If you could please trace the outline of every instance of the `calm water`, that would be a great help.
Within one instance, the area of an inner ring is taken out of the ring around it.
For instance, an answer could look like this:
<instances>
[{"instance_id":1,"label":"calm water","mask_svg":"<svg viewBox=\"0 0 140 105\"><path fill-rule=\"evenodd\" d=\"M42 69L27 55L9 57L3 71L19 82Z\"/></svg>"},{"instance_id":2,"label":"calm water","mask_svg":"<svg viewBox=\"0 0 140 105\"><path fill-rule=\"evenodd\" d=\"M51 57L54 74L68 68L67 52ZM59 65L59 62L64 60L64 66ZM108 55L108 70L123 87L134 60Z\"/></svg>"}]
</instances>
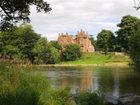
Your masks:
<instances>
[{"instance_id":1,"label":"calm water","mask_svg":"<svg viewBox=\"0 0 140 105\"><path fill-rule=\"evenodd\" d=\"M40 68L41 70L36 71L39 72L46 76L50 82L53 88L61 88L70 87L72 92L74 93L78 90L84 91L85 90L96 91L98 90L107 93L111 93L115 96L119 96L120 94L129 93L139 94L140 96L140 74L139 74L130 68L120 67L48 67L44 68Z\"/></svg>"}]
</instances>

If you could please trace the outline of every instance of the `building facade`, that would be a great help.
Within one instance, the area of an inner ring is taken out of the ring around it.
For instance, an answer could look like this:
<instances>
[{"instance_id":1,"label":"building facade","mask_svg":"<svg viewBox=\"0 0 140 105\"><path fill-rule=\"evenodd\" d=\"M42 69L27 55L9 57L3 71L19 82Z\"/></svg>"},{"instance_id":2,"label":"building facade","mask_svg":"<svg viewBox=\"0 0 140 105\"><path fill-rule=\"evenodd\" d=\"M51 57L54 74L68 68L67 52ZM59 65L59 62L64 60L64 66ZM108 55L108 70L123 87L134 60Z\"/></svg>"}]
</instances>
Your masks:
<instances>
[{"instance_id":1,"label":"building facade","mask_svg":"<svg viewBox=\"0 0 140 105\"><path fill-rule=\"evenodd\" d=\"M89 52L95 52L95 47L92 45L90 40L89 37L88 33L82 30L76 33L78 34L76 36L72 36L68 34L69 33L63 34L64 33L59 34L58 38L58 42L62 47L63 48L68 44L74 43L79 45L81 48L82 52L88 53Z\"/></svg>"}]
</instances>

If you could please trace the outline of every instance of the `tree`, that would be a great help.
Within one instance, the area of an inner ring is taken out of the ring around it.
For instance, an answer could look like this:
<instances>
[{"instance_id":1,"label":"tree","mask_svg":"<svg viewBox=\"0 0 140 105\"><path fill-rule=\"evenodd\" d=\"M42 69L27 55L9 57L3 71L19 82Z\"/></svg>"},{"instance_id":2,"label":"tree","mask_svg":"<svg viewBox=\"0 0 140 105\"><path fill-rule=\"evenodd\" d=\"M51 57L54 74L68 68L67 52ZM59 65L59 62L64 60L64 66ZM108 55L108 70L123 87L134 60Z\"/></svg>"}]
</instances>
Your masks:
<instances>
[{"instance_id":1,"label":"tree","mask_svg":"<svg viewBox=\"0 0 140 105\"><path fill-rule=\"evenodd\" d=\"M75 44L68 44L68 46L67 44L64 50L64 52L63 50L61 56L62 60L67 61L72 61L76 60L81 57L81 50L79 45Z\"/></svg>"},{"instance_id":2,"label":"tree","mask_svg":"<svg viewBox=\"0 0 140 105\"><path fill-rule=\"evenodd\" d=\"M50 41L49 44L55 48L59 50L63 49L61 47L61 45L59 45L58 41Z\"/></svg>"},{"instance_id":3,"label":"tree","mask_svg":"<svg viewBox=\"0 0 140 105\"><path fill-rule=\"evenodd\" d=\"M31 25L26 25L19 27L19 29L17 31L17 32L20 36L21 40L20 45L19 45L21 53L23 54L25 59L29 59L33 64L34 58L34 54L32 50L36 44L40 37L40 35L35 32L33 31L35 30L33 30Z\"/></svg>"},{"instance_id":4,"label":"tree","mask_svg":"<svg viewBox=\"0 0 140 105\"><path fill-rule=\"evenodd\" d=\"M60 58L60 55L57 49L49 45L47 39L44 37L43 37L39 39L36 45L33 50L33 51L36 55L35 63L44 64L54 64L58 62L59 62Z\"/></svg>"},{"instance_id":5,"label":"tree","mask_svg":"<svg viewBox=\"0 0 140 105\"><path fill-rule=\"evenodd\" d=\"M103 30L98 34L97 39L97 44L98 48L104 51L106 55L108 52L108 51L112 51L114 48L114 43L115 37L113 33L109 30Z\"/></svg>"},{"instance_id":6,"label":"tree","mask_svg":"<svg viewBox=\"0 0 140 105\"><path fill-rule=\"evenodd\" d=\"M10 30L2 32L1 35L2 43L1 41L2 45L2 50L3 48L2 53L4 54L8 54L4 52L8 52L5 50L7 50L7 46L12 46L18 49L18 53L20 53L20 58L23 59L29 59L32 63L34 59L34 52L33 54L32 50L40 37L40 35L34 32L34 31L30 25L26 25L22 26L10 29ZM12 49L10 48L12 47L9 47L8 47L8 49L9 51L9 48Z\"/></svg>"},{"instance_id":7,"label":"tree","mask_svg":"<svg viewBox=\"0 0 140 105\"><path fill-rule=\"evenodd\" d=\"M134 30L136 30L134 28L136 24L140 21L140 19L138 19L138 18L133 16L127 15L128 16L124 16L121 21L122 22L117 25L120 29L116 32L117 36L117 40L118 44L121 48L123 51L128 52L129 52L129 38L132 37L130 36L134 34Z\"/></svg>"},{"instance_id":8,"label":"tree","mask_svg":"<svg viewBox=\"0 0 140 105\"><path fill-rule=\"evenodd\" d=\"M136 70L140 71L139 67L140 69L140 24L139 22L136 26L136 30L135 30L133 35L131 37L129 41L130 49L130 56L136 69Z\"/></svg>"},{"instance_id":9,"label":"tree","mask_svg":"<svg viewBox=\"0 0 140 105\"><path fill-rule=\"evenodd\" d=\"M1 22L0 23L0 29L3 30L4 30L13 26L14 26L14 24L20 21L22 21L29 22L30 20L29 16L30 14L30 7L31 5L35 5L37 10L37 12L43 12L41 11L47 12L51 10L50 5L46 2L43 0L1 0L0 3L0 15L1 13L0 18Z\"/></svg>"}]
</instances>

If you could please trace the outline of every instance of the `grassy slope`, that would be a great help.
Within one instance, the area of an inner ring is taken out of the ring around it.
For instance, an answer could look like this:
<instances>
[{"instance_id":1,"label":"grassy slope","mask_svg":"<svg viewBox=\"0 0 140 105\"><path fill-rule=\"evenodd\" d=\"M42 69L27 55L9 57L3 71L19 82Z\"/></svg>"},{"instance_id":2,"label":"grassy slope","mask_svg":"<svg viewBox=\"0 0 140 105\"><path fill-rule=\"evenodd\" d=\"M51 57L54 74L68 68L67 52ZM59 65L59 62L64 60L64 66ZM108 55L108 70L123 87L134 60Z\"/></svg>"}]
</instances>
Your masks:
<instances>
[{"instance_id":1,"label":"grassy slope","mask_svg":"<svg viewBox=\"0 0 140 105\"><path fill-rule=\"evenodd\" d=\"M98 64L113 63L128 63L130 60L128 56L115 56L115 54L114 53L110 53L107 55L102 54L98 52L94 52L96 53L83 54L83 58L82 56L79 60L74 61L62 62L59 64L79 64L77 65L84 64Z\"/></svg>"}]
</instances>

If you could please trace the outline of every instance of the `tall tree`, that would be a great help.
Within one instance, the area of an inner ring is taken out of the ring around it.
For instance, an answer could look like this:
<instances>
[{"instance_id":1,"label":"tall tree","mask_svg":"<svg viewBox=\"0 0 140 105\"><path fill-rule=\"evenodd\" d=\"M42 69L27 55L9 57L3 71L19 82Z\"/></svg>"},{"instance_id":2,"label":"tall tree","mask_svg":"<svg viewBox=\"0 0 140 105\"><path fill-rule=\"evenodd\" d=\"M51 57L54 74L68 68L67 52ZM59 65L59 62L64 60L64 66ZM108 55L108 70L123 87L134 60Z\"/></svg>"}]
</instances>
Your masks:
<instances>
[{"instance_id":1,"label":"tall tree","mask_svg":"<svg viewBox=\"0 0 140 105\"><path fill-rule=\"evenodd\" d=\"M132 35L129 41L130 51L130 56L137 71L140 71L139 67L140 69L140 24L139 22L136 26L136 28L134 32L133 37Z\"/></svg>"},{"instance_id":2,"label":"tall tree","mask_svg":"<svg viewBox=\"0 0 140 105\"><path fill-rule=\"evenodd\" d=\"M129 50L129 38L132 37L130 36L134 34L134 30L136 29L134 29L136 25L140 20L139 18L138 20L138 18L133 16L127 15L128 16L124 16L121 21L122 22L117 25L120 29L116 32L117 36L117 41L119 45L120 47L121 45L122 50L126 52L130 51Z\"/></svg>"},{"instance_id":3,"label":"tall tree","mask_svg":"<svg viewBox=\"0 0 140 105\"><path fill-rule=\"evenodd\" d=\"M40 35L34 32L34 29L33 31L32 26L28 25L23 25L25 26L21 26L17 28L13 28L8 31L5 31L1 33L2 45L2 50L3 48L2 53L5 54L9 54L10 52L10 56L13 56L11 55L15 53L12 52L15 52L16 49L18 49L18 53L20 53L22 59L29 59L32 63L34 59L34 52L33 54L32 50L40 37ZM8 53L4 53L7 52L8 52Z\"/></svg>"},{"instance_id":4,"label":"tall tree","mask_svg":"<svg viewBox=\"0 0 140 105\"><path fill-rule=\"evenodd\" d=\"M3 30L7 29L7 28L11 27L16 23L20 21L22 21L29 22L30 20L29 16L30 14L30 7L31 5L35 5L37 10L37 12L43 12L41 11L47 12L51 10L50 5L46 2L43 0L0 0L0 22L1 20L0 25L0 29Z\"/></svg>"},{"instance_id":5,"label":"tall tree","mask_svg":"<svg viewBox=\"0 0 140 105\"><path fill-rule=\"evenodd\" d=\"M115 37L113 33L109 30L103 30L98 34L97 38L97 42L98 48L104 51L105 53L106 55L107 53L107 52L112 50L113 48L114 50L114 41Z\"/></svg>"}]
</instances>

